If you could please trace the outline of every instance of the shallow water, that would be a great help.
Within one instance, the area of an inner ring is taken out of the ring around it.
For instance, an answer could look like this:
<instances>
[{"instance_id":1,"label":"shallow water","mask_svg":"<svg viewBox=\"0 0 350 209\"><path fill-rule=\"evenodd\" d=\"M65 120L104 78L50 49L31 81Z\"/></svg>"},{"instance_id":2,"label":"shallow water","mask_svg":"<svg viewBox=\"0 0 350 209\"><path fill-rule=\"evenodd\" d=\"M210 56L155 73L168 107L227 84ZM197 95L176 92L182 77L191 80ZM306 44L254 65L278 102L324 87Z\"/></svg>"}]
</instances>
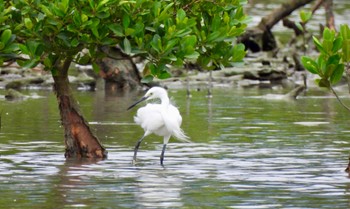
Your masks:
<instances>
[{"instance_id":1,"label":"shallow water","mask_svg":"<svg viewBox=\"0 0 350 209\"><path fill-rule=\"evenodd\" d=\"M141 145L136 166L131 164L134 144L142 134L142 130L132 122L136 110L126 111L127 107L140 96L135 93L107 95L103 91L91 92L75 92L82 110L94 131L103 142L109 153L108 159L102 161L68 160L64 159L63 131L60 125L56 99L51 92L37 92L42 98L32 99L16 102L0 101L1 118L0 141L0 208L240 208L244 209L271 208L350 208L350 180L344 170L348 162L350 135L348 122L349 114L339 104L333 96L321 91L310 91L295 101L271 100L271 94L277 93L268 89L240 89L226 88L214 90L214 98L208 99L205 91L193 92L193 97L187 100L185 90L170 90L170 94L176 102L183 116L183 129L191 137L192 143L182 143L171 139L165 154L165 168L158 165L162 139L154 136L147 137ZM246 9L253 17L252 26L260 22L260 16L265 15L283 1L273 1L274 5L261 0L253 0L254 6ZM335 0L336 25L349 22L349 2L345 0ZM317 30L319 22L324 23L324 12L320 9L307 27ZM274 32L287 31L279 24L273 28ZM298 19L298 13L293 13L292 19ZM344 96L345 101L349 103L349 96Z\"/></svg>"},{"instance_id":2,"label":"shallow water","mask_svg":"<svg viewBox=\"0 0 350 209\"><path fill-rule=\"evenodd\" d=\"M136 110L126 111L127 107L141 95L134 93L118 95L107 95L103 92L77 92L76 95L82 106L82 110L96 133L108 150L108 159L96 162L90 161L64 160L63 132L60 127L56 101L51 92L39 92L44 98L13 102L1 101L2 123L0 135L0 184L1 192L0 205L4 208L165 208L340 208L349 208L350 181L344 170L348 162L350 133L348 127L349 114L337 103L336 99L322 91L311 91L302 96L297 101L265 100L264 95L277 92L266 89L215 89L213 98L207 98L205 91L194 91L191 99L186 99L184 90L169 90L170 94L183 115L183 129L191 137L192 143L182 143L171 139L165 154L164 168L159 165L162 138L154 136L147 137L142 144L138 156L138 164L132 165L133 146L142 134L141 128L133 124L133 116Z\"/></svg>"}]
</instances>

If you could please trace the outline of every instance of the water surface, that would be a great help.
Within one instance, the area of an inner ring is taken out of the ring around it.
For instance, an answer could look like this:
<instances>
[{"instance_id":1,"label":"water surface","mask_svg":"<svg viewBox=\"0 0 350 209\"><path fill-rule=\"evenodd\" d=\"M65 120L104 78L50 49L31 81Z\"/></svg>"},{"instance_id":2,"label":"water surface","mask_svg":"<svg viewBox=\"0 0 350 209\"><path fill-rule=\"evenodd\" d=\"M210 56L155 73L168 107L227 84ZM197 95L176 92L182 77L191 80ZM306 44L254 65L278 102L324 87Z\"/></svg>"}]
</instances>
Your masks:
<instances>
[{"instance_id":1,"label":"water surface","mask_svg":"<svg viewBox=\"0 0 350 209\"><path fill-rule=\"evenodd\" d=\"M192 99L186 99L184 90L169 90L170 94L183 115L183 129L191 137L192 143L182 143L171 139L165 155L164 168L159 165L159 157L162 146L160 137L150 136L145 139L138 154L138 164L132 166L133 147L143 130L132 122L136 110L126 111L127 107L141 95L134 93L115 95L107 95L103 92L77 92L76 95L81 104L83 112L98 136L109 151L108 159L103 161L69 160L64 159L63 132L60 126L55 97L49 92L39 92L44 98L14 102L2 101L2 125L0 135L0 183L1 193L0 206L6 208L134 208L329 208L348 208L350 203L349 198L350 180L344 170L348 162L349 144L348 113L337 102L335 98L322 91L314 91L308 92L296 101L267 100L264 95L277 92L267 89L240 89L228 88L214 90L214 97L210 99L206 97L206 91L193 91Z\"/></svg>"},{"instance_id":2,"label":"water surface","mask_svg":"<svg viewBox=\"0 0 350 209\"><path fill-rule=\"evenodd\" d=\"M159 157L162 146L162 139L155 136L148 136L142 144L138 156L138 164L131 165L134 145L144 132L132 122L136 110L126 111L127 107L141 95L133 93L106 95L104 91L90 92L76 92L82 111L96 134L101 140L109 152L108 159L103 161L75 160L64 159L63 131L60 125L56 99L51 91L37 92L42 98L13 102L1 100L0 106L1 116L0 143L0 208L243 208L350 208L350 180L344 170L348 162L350 137L349 122L349 113L342 108L334 97L323 91L310 91L295 101L272 100L266 99L265 95L277 92L267 89L244 89L226 88L214 90L214 97L210 99L206 97L206 91L193 91L193 97L187 100L185 90L170 90L170 94L180 110L183 117L183 129L191 137L192 143L182 143L171 139L165 155L164 168L159 165ZM256 25L262 17L285 1L271 1L253 0L253 6L247 7L247 11L253 18L251 25ZM349 22L349 1L337 0L334 5L337 25ZM324 24L324 12L321 8L307 26L316 31L320 22ZM277 33L285 33L285 29L279 24L272 29ZM350 103L347 93L343 93L345 102ZM293 21L299 19L296 11L292 16Z\"/></svg>"}]
</instances>

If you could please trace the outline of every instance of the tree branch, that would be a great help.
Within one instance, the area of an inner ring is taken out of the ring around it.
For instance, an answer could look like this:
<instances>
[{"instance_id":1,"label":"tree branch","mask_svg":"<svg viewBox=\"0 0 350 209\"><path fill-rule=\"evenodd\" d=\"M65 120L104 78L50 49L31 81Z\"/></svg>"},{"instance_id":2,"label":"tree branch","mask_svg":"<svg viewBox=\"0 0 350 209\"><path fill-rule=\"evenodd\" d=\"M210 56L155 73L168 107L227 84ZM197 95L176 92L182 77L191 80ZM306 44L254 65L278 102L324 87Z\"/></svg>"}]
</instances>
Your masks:
<instances>
[{"instance_id":1,"label":"tree branch","mask_svg":"<svg viewBox=\"0 0 350 209\"><path fill-rule=\"evenodd\" d=\"M277 22L284 18L288 16L295 10L305 5L306 4L310 3L314 0L300 0L294 1L290 0L282 4L281 7L277 8L268 15L263 18L262 19L258 26L261 30L271 29Z\"/></svg>"},{"instance_id":2,"label":"tree branch","mask_svg":"<svg viewBox=\"0 0 350 209\"><path fill-rule=\"evenodd\" d=\"M337 93L335 91L331 85L330 84L330 88L333 94L334 94L341 105L350 112L350 108L342 102L342 101L339 97Z\"/></svg>"}]
</instances>

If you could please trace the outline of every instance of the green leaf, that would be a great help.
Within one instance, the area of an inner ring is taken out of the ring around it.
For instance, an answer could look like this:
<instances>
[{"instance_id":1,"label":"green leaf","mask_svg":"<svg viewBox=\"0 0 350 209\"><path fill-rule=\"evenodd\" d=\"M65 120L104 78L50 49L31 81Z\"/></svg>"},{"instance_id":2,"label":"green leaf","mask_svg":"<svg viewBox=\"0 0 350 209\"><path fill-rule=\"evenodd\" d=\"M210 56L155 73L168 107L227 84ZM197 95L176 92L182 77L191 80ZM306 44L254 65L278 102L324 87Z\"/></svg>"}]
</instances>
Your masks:
<instances>
[{"instance_id":1,"label":"green leaf","mask_svg":"<svg viewBox=\"0 0 350 209\"><path fill-rule=\"evenodd\" d=\"M29 55L29 51L26 45L22 44L17 45L19 46L19 48L23 54Z\"/></svg>"},{"instance_id":2,"label":"green leaf","mask_svg":"<svg viewBox=\"0 0 350 209\"><path fill-rule=\"evenodd\" d=\"M27 29L29 29L29 30L33 28L33 24L30 18L24 18L24 23Z\"/></svg>"},{"instance_id":3,"label":"green leaf","mask_svg":"<svg viewBox=\"0 0 350 209\"><path fill-rule=\"evenodd\" d=\"M325 75L327 68L326 60L324 56L319 56L316 61L317 65L318 73L321 77Z\"/></svg>"},{"instance_id":4,"label":"green leaf","mask_svg":"<svg viewBox=\"0 0 350 209\"><path fill-rule=\"evenodd\" d=\"M152 48L158 53L160 53L162 49L161 38L158 34L155 34L153 37L153 38L150 44L151 44Z\"/></svg>"},{"instance_id":5,"label":"green leaf","mask_svg":"<svg viewBox=\"0 0 350 209\"><path fill-rule=\"evenodd\" d=\"M326 65L328 65L332 64L337 65L339 62L341 58L339 54L335 54L335 55L330 56L327 61Z\"/></svg>"},{"instance_id":6,"label":"green leaf","mask_svg":"<svg viewBox=\"0 0 350 209\"><path fill-rule=\"evenodd\" d=\"M77 47L79 44L80 43L78 39L74 38L73 39L70 44L71 44L72 47Z\"/></svg>"},{"instance_id":7,"label":"green leaf","mask_svg":"<svg viewBox=\"0 0 350 209\"><path fill-rule=\"evenodd\" d=\"M100 71L100 69L99 65L94 62L92 64L93 69L95 73L99 73Z\"/></svg>"},{"instance_id":8,"label":"green leaf","mask_svg":"<svg viewBox=\"0 0 350 209\"><path fill-rule=\"evenodd\" d=\"M348 25L341 25L340 28L340 32L341 36L343 39L342 50L343 54L342 59L343 57L344 62L350 62L350 30Z\"/></svg>"},{"instance_id":9,"label":"green leaf","mask_svg":"<svg viewBox=\"0 0 350 209\"><path fill-rule=\"evenodd\" d=\"M162 70L161 72L157 77L160 79L166 79L171 77L171 74L166 70Z\"/></svg>"},{"instance_id":10,"label":"green leaf","mask_svg":"<svg viewBox=\"0 0 350 209\"><path fill-rule=\"evenodd\" d=\"M106 4L110 1L108 0L103 0L99 2L97 6L97 10L104 6L106 5L104 4Z\"/></svg>"},{"instance_id":11,"label":"green leaf","mask_svg":"<svg viewBox=\"0 0 350 209\"><path fill-rule=\"evenodd\" d=\"M300 31L304 31L304 29L302 25L298 22L295 23L295 24Z\"/></svg>"},{"instance_id":12,"label":"green leaf","mask_svg":"<svg viewBox=\"0 0 350 209\"><path fill-rule=\"evenodd\" d=\"M186 58L191 60L195 60L201 55L197 52L195 51L191 54L186 54L185 57Z\"/></svg>"},{"instance_id":13,"label":"green leaf","mask_svg":"<svg viewBox=\"0 0 350 209\"><path fill-rule=\"evenodd\" d=\"M330 40L323 40L322 46L323 46L324 51L328 54L332 53L333 43L333 39L332 41Z\"/></svg>"},{"instance_id":14,"label":"green leaf","mask_svg":"<svg viewBox=\"0 0 350 209\"><path fill-rule=\"evenodd\" d=\"M69 38L70 35L66 32L59 32L61 33L57 34L57 38L61 39L63 42L67 47L71 47L70 43Z\"/></svg>"},{"instance_id":15,"label":"green leaf","mask_svg":"<svg viewBox=\"0 0 350 209\"><path fill-rule=\"evenodd\" d=\"M75 25L80 26L82 23L81 19L81 15L77 12L75 12L73 16L73 21Z\"/></svg>"},{"instance_id":16,"label":"green leaf","mask_svg":"<svg viewBox=\"0 0 350 209\"><path fill-rule=\"evenodd\" d=\"M133 34L135 31L135 29L131 28L126 28L125 31L125 36L129 36Z\"/></svg>"},{"instance_id":17,"label":"green leaf","mask_svg":"<svg viewBox=\"0 0 350 209\"><path fill-rule=\"evenodd\" d=\"M158 17L159 21L163 21L166 17L167 19L168 13L169 15L168 11L174 4L173 2L169 4L168 4L159 15Z\"/></svg>"},{"instance_id":18,"label":"green leaf","mask_svg":"<svg viewBox=\"0 0 350 209\"><path fill-rule=\"evenodd\" d=\"M99 30L98 30L99 28L100 20L96 18L95 17L92 21L91 28L91 30L95 37L99 39L100 37Z\"/></svg>"},{"instance_id":19,"label":"green leaf","mask_svg":"<svg viewBox=\"0 0 350 209\"><path fill-rule=\"evenodd\" d=\"M5 47L6 43L7 45L10 39L11 39L12 33L10 29L7 29L3 31L0 38L1 41L4 45Z\"/></svg>"},{"instance_id":20,"label":"green leaf","mask_svg":"<svg viewBox=\"0 0 350 209\"><path fill-rule=\"evenodd\" d=\"M17 62L21 67L26 68L32 68L36 66L36 65L40 63L38 61L34 59L29 59L31 60L24 60L26 61L21 60L17 60Z\"/></svg>"},{"instance_id":21,"label":"green leaf","mask_svg":"<svg viewBox=\"0 0 350 209\"><path fill-rule=\"evenodd\" d=\"M127 29L129 27L130 23L130 17L126 14L124 14L122 20L123 25L124 29Z\"/></svg>"},{"instance_id":22,"label":"green leaf","mask_svg":"<svg viewBox=\"0 0 350 209\"><path fill-rule=\"evenodd\" d=\"M345 63L346 62L350 62L350 40L344 40L343 43L342 47L343 57L342 57Z\"/></svg>"},{"instance_id":23,"label":"green leaf","mask_svg":"<svg viewBox=\"0 0 350 209\"><path fill-rule=\"evenodd\" d=\"M156 1L156 2L153 3L153 15L154 17L158 17L161 9L161 2Z\"/></svg>"},{"instance_id":24,"label":"green leaf","mask_svg":"<svg viewBox=\"0 0 350 209\"><path fill-rule=\"evenodd\" d=\"M141 79L141 82L144 83L148 83L152 82L154 77L151 75L147 75Z\"/></svg>"},{"instance_id":25,"label":"green leaf","mask_svg":"<svg viewBox=\"0 0 350 209\"><path fill-rule=\"evenodd\" d=\"M186 13L183 9L179 9L176 16L176 23L178 24L182 23L185 19L186 17Z\"/></svg>"},{"instance_id":26,"label":"green leaf","mask_svg":"<svg viewBox=\"0 0 350 209\"><path fill-rule=\"evenodd\" d=\"M186 37L182 39L181 43L182 47L189 47L194 48L197 42L197 37L194 35L189 35L191 36L186 36Z\"/></svg>"},{"instance_id":27,"label":"green leaf","mask_svg":"<svg viewBox=\"0 0 350 209\"><path fill-rule=\"evenodd\" d=\"M88 0L89 2L89 4L92 10L93 9L95 8L95 0Z\"/></svg>"},{"instance_id":28,"label":"green leaf","mask_svg":"<svg viewBox=\"0 0 350 209\"><path fill-rule=\"evenodd\" d=\"M148 63L148 67L152 75L157 75L159 70L159 68L153 63Z\"/></svg>"},{"instance_id":29,"label":"green leaf","mask_svg":"<svg viewBox=\"0 0 350 209\"><path fill-rule=\"evenodd\" d=\"M333 45L332 52L335 53L342 48L343 42L343 38L341 37L336 38L333 42Z\"/></svg>"},{"instance_id":30,"label":"green leaf","mask_svg":"<svg viewBox=\"0 0 350 209\"><path fill-rule=\"evenodd\" d=\"M50 58L51 57L47 57L43 60L45 61L43 62L45 67L50 68L52 67L52 62Z\"/></svg>"},{"instance_id":31,"label":"green leaf","mask_svg":"<svg viewBox=\"0 0 350 209\"><path fill-rule=\"evenodd\" d=\"M341 64L337 65L332 74L330 77L330 81L333 85L334 84L338 83L341 79L343 75L344 71L344 64Z\"/></svg>"},{"instance_id":32,"label":"green leaf","mask_svg":"<svg viewBox=\"0 0 350 209\"><path fill-rule=\"evenodd\" d=\"M237 9L235 16L234 14L234 19L239 19L237 20L244 21L246 19L246 15L244 13L244 8L241 6L240 5ZM244 0L240 2L242 3L240 4L245 4L242 2L247 2Z\"/></svg>"},{"instance_id":33,"label":"green leaf","mask_svg":"<svg viewBox=\"0 0 350 209\"><path fill-rule=\"evenodd\" d=\"M220 41L220 39L224 38L223 37L220 31L214 31L214 32L208 35L207 42L211 42Z\"/></svg>"},{"instance_id":34,"label":"green leaf","mask_svg":"<svg viewBox=\"0 0 350 209\"><path fill-rule=\"evenodd\" d=\"M218 31L220 29L221 23L221 15L217 15L219 14L215 15L214 16L212 19L211 26L210 24L211 30L212 31Z\"/></svg>"},{"instance_id":35,"label":"green leaf","mask_svg":"<svg viewBox=\"0 0 350 209\"><path fill-rule=\"evenodd\" d=\"M130 41L126 38L125 37L123 42L124 48L124 52L127 54L131 54L131 46Z\"/></svg>"},{"instance_id":36,"label":"green leaf","mask_svg":"<svg viewBox=\"0 0 350 209\"><path fill-rule=\"evenodd\" d=\"M346 24L342 24L340 27L340 31L341 35L343 38L344 39L350 39L350 30L348 25Z\"/></svg>"},{"instance_id":37,"label":"green leaf","mask_svg":"<svg viewBox=\"0 0 350 209\"><path fill-rule=\"evenodd\" d=\"M115 35L119 37L123 37L124 36L123 29L121 25L116 23L115 23L108 25L108 27Z\"/></svg>"},{"instance_id":38,"label":"green leaf","mask_svg":"<svg viewBox=\"0 0 350 209\"><path fill-rule=\"evenodd\" d=\"M307 11L301 10L300 13L300 18L303 23L304 23L308 22L311 18L312 17L312 13L311 11Z\"/></svg>"},{"instance_id":39,"label":"green leaf","mask_svg":"<svg viewBox=\"0 0 350 209\"><path fill-rule=\"evenodd\" d=\"M180 40L176 39L171 39L173 40L169 40L166 44L164 52L165 50L165 54L166 53L169 51L173 50L173 47L178 44L178 41Z\"/></svg>"},{"instance_id":40,"label":"green leaf","mask_svg":"<svg viewBox=\"0 0 350 209\"><path fill-rule=\"evenodd\" d=\"M323 31L323 38L324 40L333 41L335 34L335 32L326 27Z\"/></svg>"},{"instance_id":41,"label":"green leaf","mask_svg":"<svg viewBox=\"0 0 350 209\"><path fill-rule=\"evenodd\" d=\"M85 14L81 14L81 20L84 24L87 20L88 22L88 16Z\"/></svg>"},{"instance_id":42,"label":"green leaf","mask_svg":"<svg viewBox=\"0 0 350 209\"><path fill-rule=\"evenodd\" d=\"M41 4L39 5L41 9L45 14L46 16L51 17L53 16L52 12L50 11L48 7L47 7L43 4Z\"/></svg>"},{"instance_id":43,"label":"green leaf","mask_svg":"<svg viewBox=\"0 0 350 209\"><path fill-rule=\"evenodd\" d=\"M236 44L233 49L233 53L232 60L234 62L241 62L245 56L246 55L245 46L244 44Z\"/></svg>"},{"instance_id":44,"label":"green leaf","mask_svg":"<svg viewBox=\"0 0 350 209\"><path fill-rule=\"evenodd\" d=\"M3 53L8 54L14 53L15 52L19 50L19 44L15 43L12 43L8 44L5 48L4 50L3 48Z\"/></svg>"},{"instance_id":45,"label":"green leaf","mask_svg":"<svg viewBox=\"0 0 350 209\"><path fill-rule=\"evenodd\" d=\"M86 65L90 62L91 58L89 54L87 53L85 54L81 57L78 58L77 63L81 65Z\"/></svg>"},{"instance_id":46,"label":"green leaf","mask_svg":"<svg viewBox=\"0 0 350 209\"><path fill-rule=\"evenodd\" d=\"M109 17L110 17L110 13L107 11L101 11L103 12L98 12L96 15L97 17L101 19L105 19Z\"/></svg>"},{"instance_id":47,"label":"green leaf","mask_svg":"<svg viewBox=\"0 0 350 209\"><path fill-rule=\"evenodd\" d=\"M325 51L320 41L314 36L312 37L313 39L313 41L317 48L319 52L324 53L325 53Z\"/></svg>"},{"instance_id":48,"label":"green leaf","mask_svg":"<svg viewBox=\"0 0 350 209\"><path fill-rule=\"evenodd\" d=\"M187 36L192 32L191 29L185 28L187 29L183 29L178 31L173 35L176 37L182 38Z\"/></svg>"},{"instance_id":49,"label":"green leaf","mask_svg":"<svg viewBox=\"0 0 350 209\"><path fill-rule=\"evenodd\" d=\"M68 13L67 12L69 5L69 0L61 0L60 8L64 13Z\"/></svg>"},{"instance_id":50,"label":"green leaf","mask_svg":"<svg viewBox=\"0 0 350 209\"><path fill-rule=\"evenodd\" d=\"M301 58L301 62L305 68L305 69L314 74L318 74L318 66L316 62L312 59L311 58L306 56L302 56Z\"/></svg>"}]
</instances>

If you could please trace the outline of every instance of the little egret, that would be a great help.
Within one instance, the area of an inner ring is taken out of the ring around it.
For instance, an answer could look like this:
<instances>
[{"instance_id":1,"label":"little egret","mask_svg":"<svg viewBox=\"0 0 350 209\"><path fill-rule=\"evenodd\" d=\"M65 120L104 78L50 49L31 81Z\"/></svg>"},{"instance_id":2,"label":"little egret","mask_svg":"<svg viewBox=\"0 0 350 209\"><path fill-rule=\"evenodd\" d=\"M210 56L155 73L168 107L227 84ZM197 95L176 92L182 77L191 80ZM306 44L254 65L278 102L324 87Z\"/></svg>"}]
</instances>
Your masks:
<instances>
[{"instance_id":1,"label":"little egret","mask_svg":"<svg viewBox=\"0 0 350 209\"><path fill-rule=\"evenodd\" d=\"M163 147L160 158L160 163L163 167L164 154L167 144L172 135L180 140L188 142L188 138L180 127L182 122L182 118L177 108L171 104L166 90L160 87L153 87L147 91L144 97L130 106L128 110L132 108L142 101L153 99L160 99L161 103L159 104L152 104L150 103L143 107L139 108L135 117L134 116L134 121L144 129L144 134L137 142L135 146L133 159L133 163L136 163L136 158L137 152L142 141L145 137L153 133L159 136L163 136Z\"/></svg>"}]
</instances>

